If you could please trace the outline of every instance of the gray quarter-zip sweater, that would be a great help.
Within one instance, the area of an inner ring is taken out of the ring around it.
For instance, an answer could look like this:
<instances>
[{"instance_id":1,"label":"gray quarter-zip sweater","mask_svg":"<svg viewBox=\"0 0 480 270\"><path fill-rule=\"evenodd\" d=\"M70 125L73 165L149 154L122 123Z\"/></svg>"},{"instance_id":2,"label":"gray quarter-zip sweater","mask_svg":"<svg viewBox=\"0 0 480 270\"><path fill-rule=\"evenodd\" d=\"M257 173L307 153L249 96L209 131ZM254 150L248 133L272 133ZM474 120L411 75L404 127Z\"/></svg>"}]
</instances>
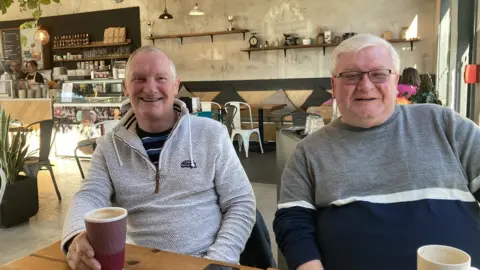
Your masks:
<instances>
[{"instance_id":1,"label":"gray quarter-zip sweater","mask_svg":"<svg viewBox=\"0 0 480 270\"><path fill-rule=\"evenodd\" d=\"M135 244L146 247L196 256L237 264L254 225L256 205L252 187L232 145L225 126L211 119L189 115L188 110L183 102L176 100L174 107L179 116L179 120L165 144L160 154L158 168L150 161L140 139L135 130L137 123L133 110L129 111L122 119L121 123L111 132L97 140L98 145L92 157L90 170L80 189L73 199L64 224L62 244L62 249L65 253L65 243L85 229L83 215L93 209L109 206L113 203L128 210L128 236Z\"/></svg>"}]
</instances>

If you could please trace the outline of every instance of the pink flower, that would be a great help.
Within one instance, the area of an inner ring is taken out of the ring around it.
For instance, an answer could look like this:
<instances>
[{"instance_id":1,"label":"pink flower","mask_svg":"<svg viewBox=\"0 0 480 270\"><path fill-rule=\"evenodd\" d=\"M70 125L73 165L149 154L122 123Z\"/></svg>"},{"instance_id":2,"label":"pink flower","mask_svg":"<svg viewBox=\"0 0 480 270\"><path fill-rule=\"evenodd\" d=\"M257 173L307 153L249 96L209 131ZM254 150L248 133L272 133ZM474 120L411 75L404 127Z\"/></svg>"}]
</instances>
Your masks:
<instances>
[{"instance_id":1,"label":"pink flower","mask_svg":"<svg viewBox=\"0 0 480 270\"><path fill-rule=\"evenodd\" d=\"M415 94L418 88L419 87L411 85L403 84L399 84L397 88L398 92L397 97L404 97L408 98L412 95Z\"/></svg>"}]
</instances>

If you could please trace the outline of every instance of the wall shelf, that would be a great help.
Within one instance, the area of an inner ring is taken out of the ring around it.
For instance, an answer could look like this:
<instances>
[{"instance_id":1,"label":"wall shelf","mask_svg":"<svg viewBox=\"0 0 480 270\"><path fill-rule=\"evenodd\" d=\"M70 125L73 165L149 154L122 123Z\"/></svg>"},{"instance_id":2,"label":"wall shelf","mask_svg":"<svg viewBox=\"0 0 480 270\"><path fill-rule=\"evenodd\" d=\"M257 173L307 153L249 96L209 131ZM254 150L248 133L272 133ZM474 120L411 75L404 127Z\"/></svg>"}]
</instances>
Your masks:
<instances>
[{"instance_id":1,"label":"wall shelf","mask_svg":"<svg viewBox=\"0 0 480 270\"><path fill-rule=\"evenodd\" d=\"M213 36L218 35L239 34L243 34L243 38L245 41L245 34L250 31L249 30L243 29L234 29L236 30L228 31L207 32L201 33L177 34L173 35L167 35L157 36L147 37L146 39L152 40L153 41L153 45L155 45L155 40L164 39L174 39L179 38L181 42L182 46L183 44L183 38L192 37L210 36L211 37L211 41L213 44Z\"/></svg>"},{"instance_id":2,"label":"wall shelf","mask_svg":"<svg viewBox=\"0 0 480 270\"><path fill-rule=\"evenodd\" d=\"M395 39L387 40L391 43L410 43L411 51L413 51L413 43L418 42L421 40L417 38L415 39L408 39L410 40L404 39Z\"/></svg>"},{"instance_id":3,"label":"wall shelf","mask_svg":"<svg viewBox=\"0 0 480 270\"><path fill-rule=\"evenodd\" d=\"M292 49L297 49L318 48L323 48L323 53L325 56L326 48L329 47L335 47L339 44L335 44L331 43L333 44L321 44L301 45L291 45L274 47L260 48L253 48L243 49L240 51L248 52L249 58L250 60L250 56L251 52L258 51L281 50L285 51L284 52L284 56L286 57L286 54L287 50Z\"/></svg>"},{"instance_id":4,"label":"wall shelf","mask_svg":"<svg viewBox=\"0 0 480 270\"><path fill-rule=\"evenodd\" d=\"M131 40L127 38L126 42L118 43L104 43L103 41L101 42L93 42L90 44L86 45L74 46L54 47L53 46L53 50L58 50L75 49L92 48L111 47L118 46L122 46L131 44Z\"/></svg>"},{"instance_id":5,"label":"wall shelf","mask_svg":"<svg viewBox=\"0 0 480 270\"><path fill-rule=\"evenodd\" d=\"M123 83L123 79L95 79L91 80L71 80L67 81L67 82L75 84L118 84Z\"/></svg>"},{"instance_id":6,"label":"wall shelf","mask_svg":"<svg viewBox=\"0 0 480 270\"><path fill-rule=\"evenodd\" d=\"M282 50L284 51L284 57L286 57L286 54L287 50L292 49L298 49L319 48L323 48L323 55L325 55L327 46L328 47L335 47L339 45L340 44L336 44L332 43L333 44L322 44L300 45L291 45L274 47L260 48L251 48L243 49L240 51L247 52L250 60L251 52L260 51ZM391 40L387 40L391 43L410 43L411 49L413 52L413 43L418 42L421 40L419 39L413 39L409 40L399 39L393 39Z\"/></svg>"},{"instance_id":7,"label":"wall shelf","mask_svg":"<svg viewBox=\"0 0 480 270\"><path fill-rule=\"evenodd\" d=\"M130 55L131 54L126 54L128 55L121 55L103 56L96 57L77 59L70 59L58 60L54 60L55 63L64 62L80 62L85 61L104 60L123 59L128 59Z\"/></svg>"}]
</instances>

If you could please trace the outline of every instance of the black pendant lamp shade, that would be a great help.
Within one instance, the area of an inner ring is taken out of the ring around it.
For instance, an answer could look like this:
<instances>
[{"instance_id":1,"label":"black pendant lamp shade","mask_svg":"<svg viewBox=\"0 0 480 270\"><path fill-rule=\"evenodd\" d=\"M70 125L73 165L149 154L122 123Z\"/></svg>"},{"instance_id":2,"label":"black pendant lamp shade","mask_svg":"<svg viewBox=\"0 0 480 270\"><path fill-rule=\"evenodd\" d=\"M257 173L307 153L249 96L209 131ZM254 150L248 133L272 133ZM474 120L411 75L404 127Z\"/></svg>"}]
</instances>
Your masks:
<instances>
[{"instance_id":1,"label":"black pendant lamp shade","mask_svg":"<svg viewBox=\"0 0 480 270\"><path fill-rule=\"evenodd\" d=\"M172 15L168 13L166 2L166 0L165 1L165 7L164 11L159 17L159 19L173 19L173 16Z\"/></svg>"}]
</instances>

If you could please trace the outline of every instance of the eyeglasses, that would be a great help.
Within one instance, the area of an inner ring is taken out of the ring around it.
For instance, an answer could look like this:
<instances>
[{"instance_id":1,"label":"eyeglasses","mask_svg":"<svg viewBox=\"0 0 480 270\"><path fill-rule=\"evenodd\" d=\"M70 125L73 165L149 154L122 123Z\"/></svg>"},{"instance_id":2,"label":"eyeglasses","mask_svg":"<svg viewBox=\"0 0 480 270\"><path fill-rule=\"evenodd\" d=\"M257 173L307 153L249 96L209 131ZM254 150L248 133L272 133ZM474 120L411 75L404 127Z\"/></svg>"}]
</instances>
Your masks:
<instances>
[{"instance_id":1,"label":"eyeglasses","mask_svg":"<svg viewBox=\"0 0 480 270\"><path fill-rule=\"evenodd\" d=\"M364 71L366 72L360 71L353 71L343 72L339 74L336 78L340 78L344 84L351 85L355 85L359 83L362 79L364 74L368 74L369 79L373 83L383 83L387 81L390 75L391 73L392 75L392 70L386 69L375 69L377 70Z\"/></svg>"}]
</instances>

